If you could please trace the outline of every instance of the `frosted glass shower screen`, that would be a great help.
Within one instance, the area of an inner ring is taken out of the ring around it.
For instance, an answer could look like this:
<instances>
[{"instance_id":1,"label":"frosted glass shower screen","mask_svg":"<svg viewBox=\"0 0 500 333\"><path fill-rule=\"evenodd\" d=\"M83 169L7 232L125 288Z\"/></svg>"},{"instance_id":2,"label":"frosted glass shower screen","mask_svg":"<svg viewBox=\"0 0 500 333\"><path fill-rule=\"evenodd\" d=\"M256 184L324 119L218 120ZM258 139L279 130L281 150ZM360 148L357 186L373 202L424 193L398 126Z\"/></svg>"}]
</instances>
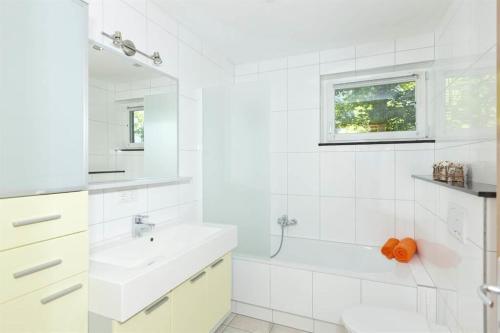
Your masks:
<instances>
[{"instance_id":1,"label":"frosted glass shower screen","mask_svg":"<svg viewBox=\"0 0 500 333\"><path fill-rule=\"evenodd\" d=\"M178 176L178 128L177 95L176 91L169 93L145 96L144 101L144 174L146 178L169 178Z\"/></svg>"},{"instance_id":2,"label":"frosted glass shower screen","mask_svg":"<svg viewBox=\"0 0 500 333\"><path fill-rule=\"evenodd\" d=\"M246 83L228 87L221 87L205 89L203 95L203 211L204 221L208 223L230 224L238 226L238 244L237 252L258 256L268 256L270 243L269 230L270 199L269 188L269 99L268 88L258 83Z\"/></svg>"}]
</instances>

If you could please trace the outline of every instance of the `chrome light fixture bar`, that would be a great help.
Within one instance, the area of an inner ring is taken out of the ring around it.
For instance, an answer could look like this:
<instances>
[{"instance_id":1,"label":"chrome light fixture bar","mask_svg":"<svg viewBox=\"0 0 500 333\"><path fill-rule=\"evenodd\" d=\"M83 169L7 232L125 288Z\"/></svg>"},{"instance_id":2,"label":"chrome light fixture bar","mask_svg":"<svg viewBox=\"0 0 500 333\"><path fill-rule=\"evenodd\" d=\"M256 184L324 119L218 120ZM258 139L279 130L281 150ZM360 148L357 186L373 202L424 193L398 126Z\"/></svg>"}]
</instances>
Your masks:
<instances>
[{"instance_id":1,"label":"chrome light fixture bar","mask_svg":"<svg viewBox=\"0 0 500 333\"><path fill-rule=\"evenodd\" d=\"M117 31L112 35L102 31L102 35L112 40L114 46L121 48L125 55L132 56L138 53L152 60L155 65L162 65L163 61L159 53L155 51L152 55L147 54L141 51L136 48L134 43L130 40L123 40L122 35L120 31Z\"/></svg>"}]
</instances>

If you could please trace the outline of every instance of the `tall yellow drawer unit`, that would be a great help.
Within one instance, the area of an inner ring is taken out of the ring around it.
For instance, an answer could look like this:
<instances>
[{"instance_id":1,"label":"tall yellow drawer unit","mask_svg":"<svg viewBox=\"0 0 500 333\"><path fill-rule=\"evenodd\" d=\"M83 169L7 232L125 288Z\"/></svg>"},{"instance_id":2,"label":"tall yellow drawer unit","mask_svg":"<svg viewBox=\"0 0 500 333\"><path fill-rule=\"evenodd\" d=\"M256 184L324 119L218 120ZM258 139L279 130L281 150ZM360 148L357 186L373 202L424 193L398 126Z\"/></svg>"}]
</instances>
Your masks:
<instances>
[{"instance_id":1,"label":"tall yellow drawer unit","mask_svg":"<svg viewBox=\"0 0 500 333\"><path fill-rule=\"evenodd\" d=\"M88 276L88 194L84 191L67 193L16 198L0 199L0 332L79 333L87 332Z\"/></svg>"}]
</instances>

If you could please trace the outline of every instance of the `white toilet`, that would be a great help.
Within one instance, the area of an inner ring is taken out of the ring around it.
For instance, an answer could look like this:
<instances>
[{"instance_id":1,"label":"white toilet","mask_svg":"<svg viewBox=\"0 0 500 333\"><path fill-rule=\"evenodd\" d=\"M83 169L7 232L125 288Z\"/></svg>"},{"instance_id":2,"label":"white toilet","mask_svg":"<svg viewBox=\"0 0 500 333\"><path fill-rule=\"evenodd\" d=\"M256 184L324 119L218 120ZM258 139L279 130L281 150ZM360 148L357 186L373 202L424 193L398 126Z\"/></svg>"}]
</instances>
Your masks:
<instances>
[{"instance_id":1,"label":"white toilet","mask_svg":"<svg viewBox=\"0 0 500 333\"><path fill-rule=\"evenodd\" d=\"M429 323L424 316L415 312L372 306L357 306L343 311L342 318L343 322L346 328L348 333L424 333L437 332L442 333L449 332L448 328Z\"/></svg>"}]
</instances>

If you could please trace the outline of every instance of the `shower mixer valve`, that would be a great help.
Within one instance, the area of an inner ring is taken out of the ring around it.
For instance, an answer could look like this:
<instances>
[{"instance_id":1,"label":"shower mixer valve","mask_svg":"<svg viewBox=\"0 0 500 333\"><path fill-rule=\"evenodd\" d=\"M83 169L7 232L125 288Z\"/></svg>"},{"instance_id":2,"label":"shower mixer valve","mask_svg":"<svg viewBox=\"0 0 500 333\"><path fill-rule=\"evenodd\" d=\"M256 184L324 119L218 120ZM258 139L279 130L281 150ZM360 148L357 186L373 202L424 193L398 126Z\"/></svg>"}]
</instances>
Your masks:
<instances>
[{"instance_id":1,"label":"shower mixer valve","mask_svg":"<svg viewBox=\"0 0 500 333\"><path fill-rule=\"evenodd\" d=\"M289 219L288 215L284 214L286 215L283 215L277 219L277 224L281 225L283 227L296 225L298 222L295 218Z\"/></svg>"},{"instance_id":2,"label":"shower mixer valve","mask_svg":"<svg viewBox=\"0 0 500 333\"><path fill-rule=\"evenodd\" d=\"M281 236L280 243L278 248L275 253L271 255L271 259L277 256L281 250L283 245L285 230L286 227L295 225L299 222L295 219L289 219L288 215L284 214L286 215L283 215L277 219L277 224L281 226Z\"/></svg>"}]
</instances>

